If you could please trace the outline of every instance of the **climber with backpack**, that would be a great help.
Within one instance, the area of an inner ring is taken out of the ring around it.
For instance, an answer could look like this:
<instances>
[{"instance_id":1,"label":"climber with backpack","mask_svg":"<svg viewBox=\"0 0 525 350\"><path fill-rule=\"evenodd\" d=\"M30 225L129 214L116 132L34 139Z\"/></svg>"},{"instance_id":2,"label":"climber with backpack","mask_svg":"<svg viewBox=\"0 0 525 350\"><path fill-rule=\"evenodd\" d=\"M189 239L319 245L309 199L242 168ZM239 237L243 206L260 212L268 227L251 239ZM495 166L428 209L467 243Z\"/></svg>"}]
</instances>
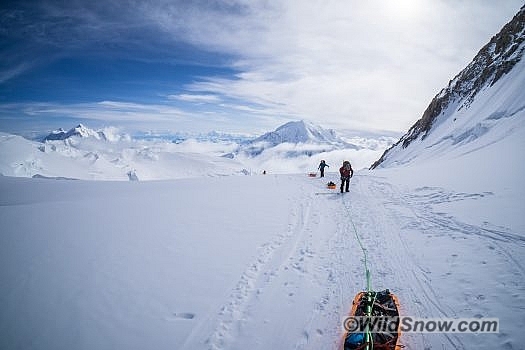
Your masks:
<instances>
[{"instance_id":1,"label":"climber with backpack","mask_svg":"<svg viewBox=\"0 0 525 350\"><path fill-rule=\"evenodd\" d=\"M325 167L329 167L328 163L327 165L325 161L326 160L321 160L320 164L319 164L318 168L320 171L320 177L324 177L324 171Z\"/></svg>"},{"instance_id":2,"label":"climber with backpack","mask_svg":"<svg viewBox=\"0 0 525 350\"><path fill-rule=\"evenodd\" d=\"M342 194L344 189L348 193L349 191L349 183L350 179L353 175L353 170L351 165L349 161L345 160L343 163L342 167L339 169L341 177L341 185L340 190Z\"/></svg>"}]
</instances>

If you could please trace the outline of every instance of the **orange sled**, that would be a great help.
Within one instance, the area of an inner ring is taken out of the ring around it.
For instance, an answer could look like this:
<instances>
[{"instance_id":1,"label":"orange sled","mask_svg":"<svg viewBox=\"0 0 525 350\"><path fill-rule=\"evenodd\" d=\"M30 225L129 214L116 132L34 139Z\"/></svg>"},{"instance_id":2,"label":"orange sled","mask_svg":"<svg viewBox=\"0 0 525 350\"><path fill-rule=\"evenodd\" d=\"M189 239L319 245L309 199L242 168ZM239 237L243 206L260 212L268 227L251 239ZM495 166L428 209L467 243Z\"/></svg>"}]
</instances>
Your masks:
<instances>
[{"instance_id":1,"label":"orange sled","mask_svg":"<svg viewBox=\"0 0 525 350\"><path fill-rule=\"evenodd\" d=\"M355 325L355 323L349 324L345 322L345 331L342 342L341 350L368 350L372 349L379 350L398 350L403 347L400 343L401 334L399 320L399 303L397 297L388 290L377 292L359 292L354 298L350 315L357 320L362 320L366 319L367 308L371 310L371 314L370 322L373 323L375 319L380 319L382 323L374 329L371 326L371 331L368 335L368 343L367 336L362 329L355 329L349 330L350 326Z\"/></svg>"}]
</instances>

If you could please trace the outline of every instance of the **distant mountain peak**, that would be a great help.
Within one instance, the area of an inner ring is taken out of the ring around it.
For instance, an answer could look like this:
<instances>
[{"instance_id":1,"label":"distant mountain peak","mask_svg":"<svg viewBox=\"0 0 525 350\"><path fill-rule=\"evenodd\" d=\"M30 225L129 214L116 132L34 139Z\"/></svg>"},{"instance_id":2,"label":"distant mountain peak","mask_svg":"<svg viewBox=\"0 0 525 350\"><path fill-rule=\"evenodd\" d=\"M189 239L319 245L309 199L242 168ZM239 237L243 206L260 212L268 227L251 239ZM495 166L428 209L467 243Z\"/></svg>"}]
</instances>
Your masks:
<instances>
[{"instance_id":1,"label":"distant mountain peak","mask_svg":"<svg viewBox=\"0 0 525 350\"><path fill-rule=\"evenodd\" d=\"M255 139L252 143L263 142L267 142L273 145L284 143L326 143L324 142L333 143L338 143L343 142L337 136L334 130L330 129L324 129L321 127L305 121L303 119L299 121L290 121L280 126L276 129L261 136Z\"/></svg>"},{"instance_id":2,"label":"distant mountain peak","mask_svg":"<svg viewBox=\"0 0 525 350\"><path fill-rule=\"evenodd\" d=\"M290 121L280 126L273 131L266 133L243 145L239 150L253 157L258 155L268 149L276 147L283 144L301 145L300 151L288 151L287 157L295 157L301 155L306 155L311 156L315 154L324 152L335 149L342 149L346 148L353 149L359 149L359 147L348 143L344 141L336 135L335 131L331 129L325 129L312 123L301 120L299 121Z\"/></svg>"},{"instance_id":3,"label":"distant mountain peak","mask_svg":"<svg viewBox=\"0 0 525 350\"><path fill-rule=\"evenodd\" d=\"M44 142L47 141L65 140L75 136L83 138L92 137L99 139L106 140L106 137L103 131L96 131L87 127L80 123L76 126L67 131L65 131L62 127L57 130L53 131L43 139Z\"/></svg>"}]
</instances>

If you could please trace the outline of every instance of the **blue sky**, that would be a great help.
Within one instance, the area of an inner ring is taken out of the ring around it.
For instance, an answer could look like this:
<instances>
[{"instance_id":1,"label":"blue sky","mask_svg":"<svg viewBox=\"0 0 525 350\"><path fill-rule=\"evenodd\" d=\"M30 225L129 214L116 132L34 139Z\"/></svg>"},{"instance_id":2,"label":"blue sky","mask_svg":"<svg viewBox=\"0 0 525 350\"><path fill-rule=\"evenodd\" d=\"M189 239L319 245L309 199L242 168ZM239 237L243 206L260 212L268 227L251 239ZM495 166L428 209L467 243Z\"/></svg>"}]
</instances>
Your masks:
<instances>
[{"instance_id":1,"label":"blue sky","mask_svg":"<svg viewBox=\"0 0 525 350\"><path fill-rule=\"evenodd\" d=\"M43 132L60 127L68 128L81 121L91 127L116 126L129 131L190 131L263 132L291 120L303 119L328 127L340 129L384 130L403 132L419 118L434 95L470 61L478 51L524 4L520 1L385 0L291 1L235 0L213 1L113 1L105 2L78 0L44 1L3 1L0 7L0 131L20 133Z\"/></svg>"}]
</instances>

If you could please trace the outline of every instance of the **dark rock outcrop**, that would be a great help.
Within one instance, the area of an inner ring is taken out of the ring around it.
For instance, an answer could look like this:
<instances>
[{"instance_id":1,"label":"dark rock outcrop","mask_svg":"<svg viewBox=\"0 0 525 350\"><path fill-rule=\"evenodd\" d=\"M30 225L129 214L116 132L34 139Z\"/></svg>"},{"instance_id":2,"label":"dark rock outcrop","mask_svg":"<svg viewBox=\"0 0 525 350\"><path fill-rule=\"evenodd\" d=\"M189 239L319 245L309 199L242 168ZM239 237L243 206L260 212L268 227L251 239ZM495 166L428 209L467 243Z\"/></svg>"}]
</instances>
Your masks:
<instances>
[{"instance_id":1,"label":"dark rock outcrop","mask_svg":"<svg viewBox=\"0 0 525 350\"><path fill-rule=\"evenodd\" d=\"M503 76L509 72L522 59L525 49L525 6L523 6L509 23L505 25L497 35L493 36L489 42L481 49L470 64L453 79L449 82L448 86L440 91L433 99L421 117L398 142L384 152L380 159L373 163L370 169L376 168L387 158L392 149L400 147L407 148L414 140L419 139L423 140L431 131L438 117L442 116L448 108L452 107L456 110L469 107L475 97L483 88L492 86Z\"/></svg>"}]
</instances>

